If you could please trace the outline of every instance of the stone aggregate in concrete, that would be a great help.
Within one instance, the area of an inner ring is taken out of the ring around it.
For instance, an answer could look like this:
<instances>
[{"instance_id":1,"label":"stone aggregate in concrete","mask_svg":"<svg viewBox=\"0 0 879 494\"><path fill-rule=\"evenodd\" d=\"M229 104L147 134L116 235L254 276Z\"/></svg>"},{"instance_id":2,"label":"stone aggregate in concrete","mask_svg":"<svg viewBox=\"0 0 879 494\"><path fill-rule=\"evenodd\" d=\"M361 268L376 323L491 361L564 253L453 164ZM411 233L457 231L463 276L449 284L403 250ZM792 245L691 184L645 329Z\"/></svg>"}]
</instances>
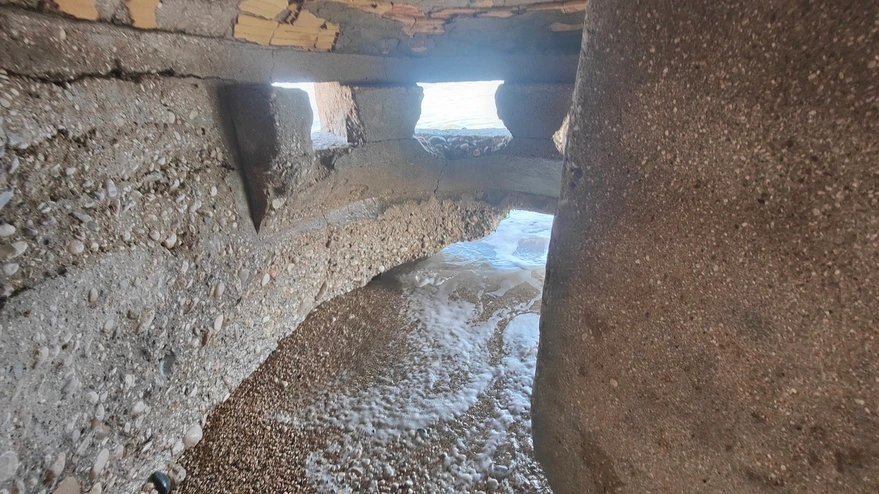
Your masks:
<instances>
[{"instance_id":1,"label":"stone aggregate in concrete","mask_svg":"<svg viewBox=\"0 0 879 494\"><path fill-rule=\"evenodd\" d=\"M879 134L878 3L871 1L812 3L664 0L645 4L630 2L590 2L566 151L559 208L550 245L532 413L536 452L556 493L625 492L826 492L871 493L879 491L879 420L876 413L879 385L875 343L879 329L877 254Z\"/></svg>"}]
</instances>

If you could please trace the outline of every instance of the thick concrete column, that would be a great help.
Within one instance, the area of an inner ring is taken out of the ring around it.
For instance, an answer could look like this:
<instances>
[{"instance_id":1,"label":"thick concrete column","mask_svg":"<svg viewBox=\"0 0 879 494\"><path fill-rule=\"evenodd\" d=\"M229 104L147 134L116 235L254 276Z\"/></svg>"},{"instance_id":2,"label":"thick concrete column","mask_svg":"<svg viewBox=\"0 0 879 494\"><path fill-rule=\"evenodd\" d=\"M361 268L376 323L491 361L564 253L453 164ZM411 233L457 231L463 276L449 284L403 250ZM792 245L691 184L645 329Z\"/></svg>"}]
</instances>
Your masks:
<instances>
[{"instance_id":1,"label":"thick concrete column","mask_svg":"<svg viewBox=\"0 0 879 494\"><path fill-rule=\"evenodd\" d=\"M423 91L421 87L416 85L388 86L346 85L332 82L316 84L316 94L319 113L324 130L345 138L351 143L375 142L390 140L409 139L413 137L415 126L420 116Z\"/></svg>"},{"instance_id":2,"label":"thick concrete column","mask_svg":"<svg viewBox=\"0 0 879 494\"><path fill-rule=\"evenodd\" d=\"M590 2L569 133L561 196L548 259L533 410L535 448L556 493L629 492L879 492L879 243L879 68L879 3L867 0L842 3L659 0L655 2Z\"/></svg>"}]
</instances>

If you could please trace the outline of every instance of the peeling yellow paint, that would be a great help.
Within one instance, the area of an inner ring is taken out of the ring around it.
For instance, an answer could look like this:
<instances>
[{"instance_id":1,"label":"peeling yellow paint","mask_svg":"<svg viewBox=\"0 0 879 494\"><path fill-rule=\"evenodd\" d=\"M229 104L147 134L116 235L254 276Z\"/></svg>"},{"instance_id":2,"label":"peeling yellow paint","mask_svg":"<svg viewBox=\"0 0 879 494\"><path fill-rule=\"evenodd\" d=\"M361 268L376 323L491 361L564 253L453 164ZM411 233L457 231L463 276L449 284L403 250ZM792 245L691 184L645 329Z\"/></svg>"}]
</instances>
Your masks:
<instances>
[{"instance_id":1,"label":"peeling yellow paint","mask_svg":"<svg viewBox=\"0 0 879 494\"><path fill-rule=\"evenodd\" d=\"M96 0L54 0L60 11L80 19L96 21L99 17L99 16L96 6Z\"/></svg>"},{"instance_id":2,"label":"peeling yellow paint","mask_svg":"<svg viewBox=\"0 0 879 494\"><path fill-rule=\"evenodd\" d=\"M367 12L382 16L393 8L393 4L385 1L357 0L341 0L336 3L343 3L351 7Z\"/></svg>"},{"instance_id":3,"label":"peeling yellow paint","mask_svg":"<svg viewBox=\"0 0 879 494\"><path fill-rule=\"evenodd\" d=\"M157 29L156 10L160 0L126 0L126 4L133 26L142 29Z\"/></svg>"},{"instance_id":4,"label":"peeling yellow paint","mask_svg":"<svg viewBox=\"0 0 879 494\"><path fill-rule=\"evenodd\" d=\"M560 2L544 2L505 7L494 7L494 0L472 0L471 7L449 8L426 12L413 5L380 0L295 0L288 4L288 0L241 0L239 7L240 14L234 28L234 38L265 45L298 47L310 50L332 50L338 38L340 26L327 21L302 8L303 2L334 2L401 23L403 32L412 38L417 34L437 35L445 33L445 24L456 17L485 17L506 18L532 11L546 11L555 10L567 13L585 11L586 0L568 0ZM571 31L582 28L578 25L558 23L549 26L554 31ZM145 2L158 0L126 0L130 2ZM61 0L66 1L85 1L81 0Z\"/></svg>"},{"instance_id":5,"label":"peeling yellow paint","mask_svg":"<svg viewBox=\"0 0 879 494\"><path fill-rule=\"evenodd\" d=\"M233 34L235 38L268 46L290 46L302 48L308 50L318 50L329 51L333 49L339 33L339 26L318 17L306 10L301 10L295 3L289 6L285 4L283 9L273 14L274 8L258 7L260 14L270 18L257 17L248 13L240 14L234 28ZM284 23L273 20L284 13ZM254 10L252 4L246 8Z\"/></svg>"},{"instance_id":6,"label":"peeling yellow paint","mask_svg":"<svg viewBox=\"0 0 879 494\"><path fill-rule=\"evenodd\" d=\"M447 18L458 16L474 16L478 10L470 8L448 8L434 11L429 14L432 18L448 19Z\"/></svg>"},{"instance_id":7,"label":"peeling yellow paint","mask_svg":"<svg viewBox=\"0 0 879 494\"><path fill-rule=\"evenodd\" d=\"M249 15L243 14L238 17L237 22L234 27L233 37L264 45L269 45L273 35L279 24L278 22L259 18Z\"/></svg>"},{"instance_id":8,"label":"peeling yellow paint","mask_svg":"<svg viewBox=\"0 0 879 494\"><path fill-rule=\"evenodd\" d=\"M493 10L489 11L484 14L480 15L480 17L508 18L518 14L515 12L504 9Z\"/></svg>"},{"instance_id":9,"label":"peeling yellow paint","mask_svg":"<svg viewBox=\"0 0 879 494\"><path fill-rule=\"evenodd\" d=\"M568 24L557 22L550 24L550 30L556 32L577 31L582 30L583 26L582 24Z\"/></svg>"},{"instance_id":10,"label":"peeling yellow paint","mask_svg":"<svg viewBox=\"0 0 879 494\"><path fill-rule=\"evenodd\" d=\"M243 0L239 5L239 10L244 13L250 14L265 19L273 20L288 8L288 2L285 0Z\"/></svg>"},{"instance_id":11,"label":"peeling yellow paint","mask_svg":"<svg viewBox=\"0 0 879 494\"><path fill-rule=\"evenodd\" d=\"M585 11L586 7L586 0L569 0L564 2L546 2L527 5L523 5L522 8L527 11L540 11L557 10L563 13L573 13Z\"/></svg>"},{"instance_id":12,"label":"peeling yellow paint","mask_svg":"<svg viewBox=\"0 0 879 494\"><path fill-rule=\"evenodd\" d=\"M443 34L445 23L457 17L483 17L506 18L532 11L548 11L555 10L565 13L581 12L585 10L586 0L568 0L560 2L543 2L505 7L494 7L493 0L476 0L470 3L470 7L448 8L425 12L412 5L396 3L383 0L316 0L340 3L359 10L400 22L403 26L403 31L411 37L417 34Z\"/></svg>"}]
</instances>

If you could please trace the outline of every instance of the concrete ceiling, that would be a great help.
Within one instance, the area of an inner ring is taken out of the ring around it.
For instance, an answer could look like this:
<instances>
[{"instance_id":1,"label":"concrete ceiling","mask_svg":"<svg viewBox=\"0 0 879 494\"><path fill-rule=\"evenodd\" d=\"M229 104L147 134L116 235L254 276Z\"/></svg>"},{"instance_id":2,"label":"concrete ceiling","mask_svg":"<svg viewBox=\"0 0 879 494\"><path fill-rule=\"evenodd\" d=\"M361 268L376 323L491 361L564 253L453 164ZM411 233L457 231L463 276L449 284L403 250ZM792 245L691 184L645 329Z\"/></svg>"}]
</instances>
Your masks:
<instances>
[{"instance_id":1,"label":"concrete ceiling","mask_svg":"<svg viewBox=\"0 0 879 494\"><path fill-rule=\"evenodd\" d=\"M548 1L526 0L412 0L408 3L394 3L382 0L257 0L65 0L11 0L12 4L87 20L132 26L139 29L181 33L216 38L233 39L242 42L287 49L396 57L451 56L485 56L519 54L571 54L579 50L585 0Z\"/></svg>"}]
</instances>

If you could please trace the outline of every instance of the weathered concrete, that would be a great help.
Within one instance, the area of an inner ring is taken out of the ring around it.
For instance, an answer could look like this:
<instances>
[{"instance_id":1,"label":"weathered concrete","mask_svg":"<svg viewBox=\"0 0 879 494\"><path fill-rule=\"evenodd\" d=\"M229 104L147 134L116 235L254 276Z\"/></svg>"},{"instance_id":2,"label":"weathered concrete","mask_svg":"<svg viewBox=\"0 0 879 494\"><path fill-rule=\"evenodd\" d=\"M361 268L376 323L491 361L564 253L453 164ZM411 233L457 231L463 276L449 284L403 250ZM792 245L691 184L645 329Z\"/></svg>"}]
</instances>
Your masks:
<instances>
[{"instance_id":1,"label":"weathered concrete","mask_svg":"<svg viewBox=\"0 0 879 494\"><path fill-rule=\"evenodd\" d=\"M315 92L322 126L324 130L346 139L350 143L377 142L391 140L408 139L413 137L416 124L420 116L424 89L416 85L398 86L382 85L370 86L358 85L354 86L336 83L317 83Z\"/></svg>"},{"instance_id":2,"label":"weathered concrete","mask_svg":"<svg viewBox=\"0 0 879 494\"><path fill-rule=\"evenodd\" d=\"M550 139L559 129L571 106L571 96L573 89L573 85L565 84L536 84L504 83L499 86L496 92L495 98L498 117L503 121L506 127L514 137L523 138Z\"/></svg>"},{"instance_id":3,"label":"weathered concrete","mask_svg":"<svg viewBox=\"0 0 879 494\"><path fill-rule=\"evenodd\" d=\"M576 53L547 52L537 55L512 52L487 55L447 54L440 56L389 57L367 54L342 54L270 48L219 38L208 38L186 34L136 30L102 23L81 22L0 6L0 66L11 73L59 81L76 79L85 76L136 78L140 75L160 73L241 82L263 83L268 82L329 81L356 83L392 82L401 83L488 80L508 80L542 82L573 82L578 58Z\"/></svg>"},{"instance_id":4,"label":"weathered concrete","mask_svg":"<svg viewBox=\"0 0 879 494\"><path fill-rule=\"evenodd\" d=\"M430 254L449 242L485 235L508 208L533 199L544 208L550 199L512 191L484 192L475 179L437 190L447 162L429 155L415 139L394 140L341 151L330 160L303 158L310 153L307 99L297 90L258 92L269 106L267 124L280 140L270 162L293 176L282 193L272 189L259 234L253 229L242 183L224 139L219 85L207 80L152 76L133 81L88 78L63 86L0 74L0 117L4 133L0 198L9 200L1 209L3 306L0 315L0 358L6 370L0 378L3 417L0 447L5 472L0 488L21 486L37 491L47 477L48 490L69 478L88 488L100 484L106 492L132 492L153 471L181 455L185 435L273 350L279 338L289 333L320 302L360 286L392 266ZM107 456L107 465L90 478L96 459Z\"/></svg>"},{"instance_id":5,"label":"weathered concrete","mask_svg":"<svg viewBox=\"0 0 879 494\"><path fill-rule=\"evenodd\" d=\"M567 149L560 204L549 254L533 410L536 449L556 493L623 492L879 492L879 363L877 352L879 283L877 231L879 224L879 118L879 5L875 2L771 2L662 0L655 2L590 2Z\"/></svg>"},{"instance_id":6,"label":"weathered concrete","mask_svg":"<svg viewBox=\"0 0 879 494\"><path fill-rule=\"evenodd\" d=\"M133 491L152 471L177 458L207 411L225 397L318 303L360 286L389 267L429 254L454 241L484 235L511 206L552 211L562 161L547 160L537 169L525 158L507 164L497 155L452 163L425 150L415 138L394 139L313 155L309 134L311 113L302 91L240 86L177 76L143 76L133 80L88 77L61 85L0 73L0 118L3 130L0 187L3 264L0 356L7 370L0 380L0 396L5 414L0 442L7 478L0 486L53 487L62 482L79 482L85 489L100 484L105 492ZM254 191L261 193L258 234L252 224ZM248 173L255 170L266 180L248 194ZM90 476L96 460L108 463ZM535 174L548 180L522 180Z\"/></svg>"},{"instance_id":7,"label":"weathered concrete","mask_svg":"<svg viewBox=\"0 0 879 494\"><path fill-rule=\"evenodd\" d=\"M484 57L514 53L525 53L534 58L547 53L576 53L579 46L585 0L548 1L542 0L519 0L494 6L483 2L478 6L467 0L416 0L412 2L341 0L310 0L306 2L262 2L258 4L244 0L216 0L206 4L198 0L169 0L160 4L155 0L56 0L48 4L39 0L5 0L4 4L60 16L67 15L86 21L196 36L204 38L229 39L279 47L285 51L317 50L345 54L379 55L392 57L468 55Z\"/></svg>"}]
</instances>

